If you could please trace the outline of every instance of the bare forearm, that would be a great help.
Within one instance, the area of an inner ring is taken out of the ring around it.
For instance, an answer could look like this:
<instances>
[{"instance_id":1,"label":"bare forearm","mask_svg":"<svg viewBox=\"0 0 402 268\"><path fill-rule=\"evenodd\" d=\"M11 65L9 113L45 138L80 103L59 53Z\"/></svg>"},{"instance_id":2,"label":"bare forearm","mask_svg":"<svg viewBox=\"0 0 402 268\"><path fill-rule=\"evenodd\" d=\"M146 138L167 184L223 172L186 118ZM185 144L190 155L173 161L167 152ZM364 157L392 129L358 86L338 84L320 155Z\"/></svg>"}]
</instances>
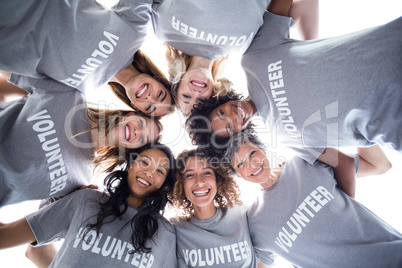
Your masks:
<instances>
[{"instance_id":1,"label":"bare forearm","mask_svg":"<svg viewBox=\"0 0 402 268\"><path fill-rule=\"evenodd\" d=\"M355 178L356 174L355 169L355 160L351 157L342 153L335 149L331 148L327 148L318 158L318 160L332 166L334 169L334 174L338 184L338 187L347 194L353 198L355 197Z\"/></svg>"},{"instance_id":2,"label":"bare forearm","mask_svg":"<svg viewBox=\"0 0 402 268\"><path fill-rule=\"evenodd\" d=\"M31 228L25 218L24 218L15 222L7 224L0 224L0 249L8 248L16 246L27 243L31 243L36 241L36 239Z\"/></svg>"},{"instance_id":3,"label":"bare forearm","mask_svg":"<svg viewBox=\"0 0 402 268\"><path fill-rule=\"evenodd\" d=\"M294 0L271 0L267 8L268 11L274 14L282 16L289 16L289 14L293 1Z\"/></svg>"},{"instance_id":4,"label":"bare forearm","mask_svg":"<svg viewBox=\"0 0 402 268\"><path fill-rule=\"evenodd\" d=\"M392 165L383 151L379 145L369 147L361 148L357 148L357 152L360 157L360 163L358 172L356 177L362 177L366 176L383 174L387 172L392 166Z\"/></svg>"}]
</instances>

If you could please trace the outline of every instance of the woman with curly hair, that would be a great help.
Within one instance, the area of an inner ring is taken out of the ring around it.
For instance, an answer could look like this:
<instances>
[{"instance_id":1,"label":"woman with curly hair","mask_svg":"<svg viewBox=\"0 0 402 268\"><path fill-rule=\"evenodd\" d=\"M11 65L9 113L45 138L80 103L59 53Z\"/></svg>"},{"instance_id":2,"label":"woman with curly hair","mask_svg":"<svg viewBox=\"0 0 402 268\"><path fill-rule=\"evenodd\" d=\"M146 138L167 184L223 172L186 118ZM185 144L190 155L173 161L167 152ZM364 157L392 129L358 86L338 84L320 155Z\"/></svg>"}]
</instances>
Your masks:
<instances>
[{"instance_id":1,"label":"woman with curly hair","mask_svg":"<svg viewBox=\"0 0 402 268\"><path fill-rule=\"evenodd\" d=\"M248 212L249 229L257 256L264 264L271 265L271 252L278 254L298 267L400 267L402 263L402 234L389 225L354 199L355 177L350 181L330 166L317 161L311 164L298 157L287 159L286 163L271 163L264 145L258 138L255 132L248 131L239 133L233 136L232 147L228 148L225 158L233 170L246 181L260 185L261 190L256 197ZM380 147L378 145L368 148L357 148L358 154L354 156L352 173L356 176L363 176L381 174L389 169L390 163ZM339 164L338 169L349 168Z\"/></svg>"},{"instance_id":2,"label":"woman with curly hair","mask_svg":"<svg viewBox=\"0 0 402 268\"><path fill-rule=\"evenodd\" d=\"M111 173L104 179L105 193L92 189L86 189L77 191L16 222L0 225L0 248L8 248L24 243L32 243L36 245L42 245L65 236L65 240L50 267L94 267L98 266L107 267L130 267L135 266L171 268L177 266L176 249L170 245L176 238L173 227L162 217L167 200L167 195L172 189L174 184L175 162L172 152L165 145L157 144L142 149L130 155L130 159L126 159L126 167Z\"/></svg>"},{"instance_id":3,"label":"woman with curly hair","mask_svg":"<svg viewBox=\"0 0 402 268\"><path fill-rule=\"evenodd\" d=\"M177 217L170 222L175 226L177 237L177 250L179 267L199 267L203 266L214 267L218 266L223 267L258 267L247 225L247 206L241 206L242 203L238 186L226 167L220 163L219 159L201 149L182 152L177 158L176 184L170 198L177 213Z\"/></svg>"}]
</instances>

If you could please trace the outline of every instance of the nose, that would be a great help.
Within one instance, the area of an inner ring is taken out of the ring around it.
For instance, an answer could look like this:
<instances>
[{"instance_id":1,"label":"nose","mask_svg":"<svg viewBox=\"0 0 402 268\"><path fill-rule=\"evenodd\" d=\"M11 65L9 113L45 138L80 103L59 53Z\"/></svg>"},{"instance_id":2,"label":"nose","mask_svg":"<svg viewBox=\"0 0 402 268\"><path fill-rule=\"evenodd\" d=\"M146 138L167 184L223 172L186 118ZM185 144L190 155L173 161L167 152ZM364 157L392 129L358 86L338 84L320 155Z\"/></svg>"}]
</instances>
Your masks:
<instances>
[{"instance_id":1,"label":"nose","mask_svg":"<svg viewBox=\"0 0 402 268\"><path fill-rule=\"evenodd\" d=\"M155 100L154 96L150 93L149 92L147 96L145 96L145 100L146 99L150 101L155 102Z\"/></svg>"},{"instance_id":2,"label":"nose","mask_svg":"<svg viewBox=\"0 0 402 268\"><path fill-rule=\"evenodd\" d=\"M195 175L195 180L196 184L203 184L204 182L204 177L202 175L198 174Z\"/></svg>"}]
</instances>

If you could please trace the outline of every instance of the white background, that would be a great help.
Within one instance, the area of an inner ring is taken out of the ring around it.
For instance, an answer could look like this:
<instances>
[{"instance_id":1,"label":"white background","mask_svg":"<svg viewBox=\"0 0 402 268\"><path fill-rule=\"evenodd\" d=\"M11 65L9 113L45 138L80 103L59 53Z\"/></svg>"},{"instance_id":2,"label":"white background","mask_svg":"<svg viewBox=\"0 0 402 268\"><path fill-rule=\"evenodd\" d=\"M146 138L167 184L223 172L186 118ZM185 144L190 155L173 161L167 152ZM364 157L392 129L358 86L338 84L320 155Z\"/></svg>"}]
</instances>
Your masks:
<instances>
[{"instance_id":1,"label":"white background","mask_svg":"<svg viewBox=\"0 0 402 268\"><path fill-rule=\"evenodd\" d=\"M327 37L346 33L373 26L385 23L402 15L402 1L398 0L320 0L320 37ZM402 217L401 213L402 197L401 191L402 187L402 155L393 151L384 149L393 165L392 169L384 175L357 179L357 186L356 199L398 230L402 232ZM182 127L184 121L177 112L161 120L164 126L163 138L162 142L170 146L174 151L176 155L184 149L191 148L188 136ZM26 245L18 247L0 251L0 267L34 267L24 256ZM39 201L32 201L5 207L0 209L0 222L12 222L37 209ZM165 71L163 46L154 37L150 37L142 49ZM238 59L234 58L227 73L234 82L237 90L246 96L244 77L238 65ZM108 90L104 89L106 96L100 98L99 93L92 95L88 95L88 99L93 102L114 100L114 96L107 96ZM249 189L244 189L243 194L246 198L251 193ZM284 261L278 267L289 266ZM124 107L119 103L117 107ZM402 34L401 32L394 34Z\"/></svg>"}]
</instances>

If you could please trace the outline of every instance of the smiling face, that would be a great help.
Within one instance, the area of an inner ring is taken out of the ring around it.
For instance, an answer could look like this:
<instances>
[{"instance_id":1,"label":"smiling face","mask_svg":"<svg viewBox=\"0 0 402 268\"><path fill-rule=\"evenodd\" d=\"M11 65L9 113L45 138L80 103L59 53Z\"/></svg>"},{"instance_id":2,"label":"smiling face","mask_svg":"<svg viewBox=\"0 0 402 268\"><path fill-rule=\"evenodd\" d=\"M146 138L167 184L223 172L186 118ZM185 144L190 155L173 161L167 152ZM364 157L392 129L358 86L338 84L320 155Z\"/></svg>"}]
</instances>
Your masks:
<instances>
[{"instance_id":1,"label":"smiling face","mask_svg":"<svg viewBox=\"0 0 402 268\"><path fill-rule=\"evenodd\" d=\"M197 218L197 213L198 209L208 210L214 214L216 210L214 203L214 199L217 192L217 188L216 177L214 171L207 162L204 158L198 157L192 157L187 160L186 167L183 174L184 179L183 184L184 191L187 198L194 206L195 215Z\"/></svg>"},{"instance_id":2,"label":"smiling face","mask_svg":"<svg viewBox=\"0 0 402 268\"><path fill-rule=\"evenodd\" d=\"M177 105L186 117L188 116L193 108L193 105L198 104L201 100L208 99L212 95L213 87L213 80L211 74L205 71L200 69L201 70L195 70L187 71L183 76L181 80L180 85L177 92Z\"/></svg>"},{"instance_id":3,"label":"smiling face","mask_svg":"<svg viewBox=\"0 0 402 268\"><path fill-rule=\"evenodd\" d=\"M247 143L243 143L238 151L234 155L231 160L231 165L238 174L244 179L250 182L257 183L261 184L266 182L270 175L271 171L268 160L266 154L264 150L252 144Z\"/></svg>"},{"instance_id":4,"label":"smiling face","mask_svg":"<svg viewBox=\"0 0 402 268\"><path fill-rule=\"evenodd\" d=\"M139 74L141 75L134 76L128 81L125 87L126 93L132 104L135 107L146 114L154 116L163 116L169 112L172 101L172 99L169 91L159 82L155 79L144 73Z\"/></svg>"},{"instance_id":5,"label":"smiling face","mask_svg":"<svg viewBox=\"0 0 402 268\"><path fill-rule=\"evenodd\" d=\"M122 118L117 125L114 130L114 143L127 148L138 148L148 143L156 141L158 138L160 133L158 125L154 121L149 118L143 117L136 115L130 115Z\"/></svg>"},{"instance_id":6,"label":"smiling face","mask_svg":"<svg viewBox=\"0 0 402 268\"><path fill-rule=\"evenodd\" d=\"M142 200L153 192L159 189L163 184L167 176L170 167L169 164L169 160L166 154L160 150L155 148L151 148L141 152L132 165L128 174L128 183L130 190L130 195L127 200L130 205L134 207L138 207L142 204Z\"/></svg>"},{"instance_id":7,"label":"smiling face","mask_svg":"<svg viewBox=\"0 0 402 268\"><path fill-rule=\"evenodd\" d=\"M212 111L210 115L209 120L211 124L211 128L212 132L219 136L224 137L229 137L239 132L246 126L253 114L253 110L250 104L246 102L242 101L229 101L217 107Z\"/></svg>"}]
</instances>

